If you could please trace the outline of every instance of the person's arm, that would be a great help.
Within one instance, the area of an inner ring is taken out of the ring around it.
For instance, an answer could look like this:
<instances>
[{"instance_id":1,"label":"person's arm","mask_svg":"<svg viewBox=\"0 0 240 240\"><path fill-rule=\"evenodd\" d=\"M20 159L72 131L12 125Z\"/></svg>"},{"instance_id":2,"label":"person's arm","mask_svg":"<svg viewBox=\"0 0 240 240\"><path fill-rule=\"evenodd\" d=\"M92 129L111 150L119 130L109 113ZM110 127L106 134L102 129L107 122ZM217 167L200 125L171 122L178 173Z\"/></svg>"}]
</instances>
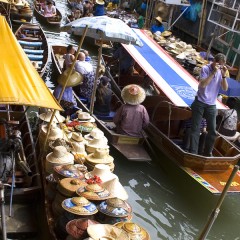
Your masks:
<instances>
[{"instance_id":1,"label":"person's arm","mask_svg":"<svg viewBox=\"0 0 240 240\"><path fill-rule=\"evenodd\" d=\"M52 8L52 13L54 17L56 14L56 7L54 5Z\"/></svg>"},{"instance_id":2,"label":"person's arm","mask_svg":"<svg viewBox=\"0 0 240 240\"><path fill-rule=\"evenodd\" d=\"M218 69L218 68L219 67L215 66L213 71L208 75L207 70L206 68L202 68L201 72L199 85L200 87L205 88L212 80Z\"/></svg>"},{"instance_id":3,"label":"person's arm","mask_svg":"<svg viewBox=\"0 0 240 240\"><path fill-rule=\"evenodd\" d=\"M222 90L227 91L228 89L228 83L226 79L227 67L225 66L223 66L222 70L221 68L222 80L221 84Z\"/></svg>"}]
</instances>

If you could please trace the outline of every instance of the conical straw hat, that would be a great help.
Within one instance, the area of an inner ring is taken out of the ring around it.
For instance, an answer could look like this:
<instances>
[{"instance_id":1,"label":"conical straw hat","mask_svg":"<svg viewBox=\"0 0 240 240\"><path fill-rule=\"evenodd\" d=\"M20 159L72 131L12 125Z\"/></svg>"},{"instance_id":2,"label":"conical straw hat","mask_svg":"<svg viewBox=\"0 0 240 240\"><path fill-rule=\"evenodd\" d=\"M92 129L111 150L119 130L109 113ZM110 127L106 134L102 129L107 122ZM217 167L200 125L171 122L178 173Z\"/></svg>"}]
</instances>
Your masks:
<instances>
[{"instance_id":1,"label":"conical straw hat","mask_svg":"<svg viewBox=\"0 0 240 240\"><path fill-rule=\"evenodd\" d=\"M53 111L48 111L45 113L43 113L39 115L39 118L44 121L46 122L50 122L50 121ZM54 117L53 121L58 123L59 122L63 122L65 121L65 117L61 116L59 112L60 111L56 111L56 113Z\"/></svg>"},{"instance_id":2,"label":"conical straw hat","mask_svg":"<svg viewBox=\"0 0 240 240\"><path fill-rule=\"evenodd\" d=\"M125 201L126 200L128 199L128 195L126 191L122 185L119 181L119 179L118 178L114 178L110 180L103 183L102 185L105 189L109 191L112 197L116 197Z\"/></svg>"},{"instance_id":3,"label":"conical straw hat","mask_svg":"<svg viewBox=\"0 0 240 240\"><path fill-rule=\"evenodd\" d=\"M74 70L73 69L71 76L70 76L67 84L66 87L73 87L79 85L83 80L83 75L80 73ZM61 74L57 80L58 83L62 86L64 86L66 81L69 74L70 68L67 69Z\"/></svg>"},{"instance_id":4,"label":"conical straw hat","mask_svg":"<svg viewBox=\"0 0 240 240\"><path fill-rule=\"evenodd\" d=\"M121 94L122 97L125 102L132 105L136 105L140 104L145 100L146 94L144 89L138 85L132 84L125 86L122 91Z\"/></svg>"}]
</instances>

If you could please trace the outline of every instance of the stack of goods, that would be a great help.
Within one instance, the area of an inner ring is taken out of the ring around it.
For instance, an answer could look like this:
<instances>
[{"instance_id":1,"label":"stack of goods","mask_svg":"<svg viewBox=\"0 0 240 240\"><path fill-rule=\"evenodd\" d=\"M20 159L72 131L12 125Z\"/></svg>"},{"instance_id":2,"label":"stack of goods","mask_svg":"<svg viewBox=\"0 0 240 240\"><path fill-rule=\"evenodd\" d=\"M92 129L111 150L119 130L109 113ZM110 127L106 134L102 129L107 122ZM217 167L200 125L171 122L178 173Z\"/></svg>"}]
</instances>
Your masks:
<instances>
[{"instance_id":1,"label":"stack of goods","mask_svg":"<svg viewBox=\"0 0 240 240\"><path fill-rule=\"evenodd\" d=\"M57 186L57 191L56 195L52 204L52 209L55 217L59 217L60 215L64 213L64 211L62 207L61 208L62 203L65 199L69 197L73 197L76 195L75 193L78 188L86 186L87 184L79 179L71 178L65 178L61 180L60 180Z\"/></svg>"},{"instance_id":2,"label":"stack of goods","mask_svg":"<svg viewBox=\"0 0 240 240\"><path fill-rule=\"evenodd\" d=\"M65 210L63 214L57 219L56 224L56 231L58 236L59 234L60 239L65 239L67 236L66 226L69 221L76 219L82 219L87 217L89 219L94 219L94 215L98 212L96 205L93 203L88 201L86 198L82 197L74 197L66 199L62 202L62 208Z\"/></svg>"},{"instance_id":3,"label":"stack of goods","mask_svg":"<svg viewBox=\"0 0 240 240\"><path fill-rule=\"evenodd\" d=\"M53 173L54 172L53 168L56 166L61 165L66 165L73 164L74 162L74 156L70 153L66 151L68 150L64 147L62 146L58 146L53 149L53 152L49 153L46 157L45 167L45 171L49 174Z\"/></svg>"},{"instance_id":4,"label":"stack of goods","mask_svg":"<svg viewBox=\"0 0 240 240\"><path fill-rule=\"evenodd\" d=\"M103 164L108 165L111 171L115 170L114 169L114 165L113 161L114 161L113 157L109 155L109 150L105 148L96 148L95 152L90 154L86 156L86 160L85 163L88 168L88 170L93 170L95 166L95 165L99 164Z\"/></svg>"},{"instance_id":5,"label":"stack of goods","mask_svg":"<svg viewBox=\"0 0 240 240\"><path fill-rule=\"evenodd\" d=\"M121 199L117 198L110 198L106 200L99 204L98 208L99 212L97 220L102 223L114 224L118 222L123 222L130 221L132 218L132 209L130 205L125 201Z\"/></svg>"}]
</instances>

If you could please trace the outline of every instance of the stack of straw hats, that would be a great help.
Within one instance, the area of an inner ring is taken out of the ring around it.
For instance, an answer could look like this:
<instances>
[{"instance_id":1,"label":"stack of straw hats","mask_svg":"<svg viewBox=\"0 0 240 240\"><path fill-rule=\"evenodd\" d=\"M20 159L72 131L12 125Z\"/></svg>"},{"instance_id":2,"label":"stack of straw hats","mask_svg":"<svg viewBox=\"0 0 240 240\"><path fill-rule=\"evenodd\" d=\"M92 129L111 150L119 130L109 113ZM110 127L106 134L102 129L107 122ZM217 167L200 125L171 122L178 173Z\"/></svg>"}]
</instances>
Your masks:
<instances>
[{"instance_id":1,"label":"stack of straw hats","mask_svg":"<svg viewBox=\"0 0 240 240\"><path fill-rule=\"evenodd\" d=\"M100 164L104 164L108 165L111 171L115 170L114 169L114 165L113 161L114 161L113 157L109 155L109 150L107 149L99 149L97 148L94 153L92 153L86 156L86 158L85 163L89 170L93 170L95 166L95 165Z\"/></svg>"},{"instance_id":2,"label":"stack of straw hats","mask_svg":"<svg viewBox=\"0 0 240 240\"><path fill-rule=\"evenodd\" d=\"M106 138L104 136L103 132L99 131L95 131L94 133L95 134L90 136L93 136L93 139L86 144L86 151L89 153L94 153L96 149L109 149L109 147L107 143Z\"/></svg>"}]
</instances>

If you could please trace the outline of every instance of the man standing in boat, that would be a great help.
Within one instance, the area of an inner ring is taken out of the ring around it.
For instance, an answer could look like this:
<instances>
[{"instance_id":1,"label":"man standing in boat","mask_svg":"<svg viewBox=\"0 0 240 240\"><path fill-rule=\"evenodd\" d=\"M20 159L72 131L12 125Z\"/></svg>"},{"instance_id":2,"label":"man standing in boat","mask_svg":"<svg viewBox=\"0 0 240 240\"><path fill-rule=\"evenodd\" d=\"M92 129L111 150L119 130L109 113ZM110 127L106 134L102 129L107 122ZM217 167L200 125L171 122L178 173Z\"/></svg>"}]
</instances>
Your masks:
<instances>
[{"instance_id":1,"label":"man standing in boat","mask_svg":"<svg viewBox=\"0 0 240 240\"><path fill-rule=\"evenodd\" d=\"M225 65L226 59L225 55L218 53L215 57L213 62L207 65L203 66L200 75L198 90L197 95L194 101L191 106L192 112L192 123L190 141L190 152L194 154L198 154L198 146L200 134L200 129L201 123L203 116L207 122L207 133L205 147L203 155L208 156L212 156L212 152L214 145L215 139L217 135L216 130L216 102L220 87L226 92L228 88L228 84L226 78L226 73L227 69Z\"/></svg>"}]
</instances>

